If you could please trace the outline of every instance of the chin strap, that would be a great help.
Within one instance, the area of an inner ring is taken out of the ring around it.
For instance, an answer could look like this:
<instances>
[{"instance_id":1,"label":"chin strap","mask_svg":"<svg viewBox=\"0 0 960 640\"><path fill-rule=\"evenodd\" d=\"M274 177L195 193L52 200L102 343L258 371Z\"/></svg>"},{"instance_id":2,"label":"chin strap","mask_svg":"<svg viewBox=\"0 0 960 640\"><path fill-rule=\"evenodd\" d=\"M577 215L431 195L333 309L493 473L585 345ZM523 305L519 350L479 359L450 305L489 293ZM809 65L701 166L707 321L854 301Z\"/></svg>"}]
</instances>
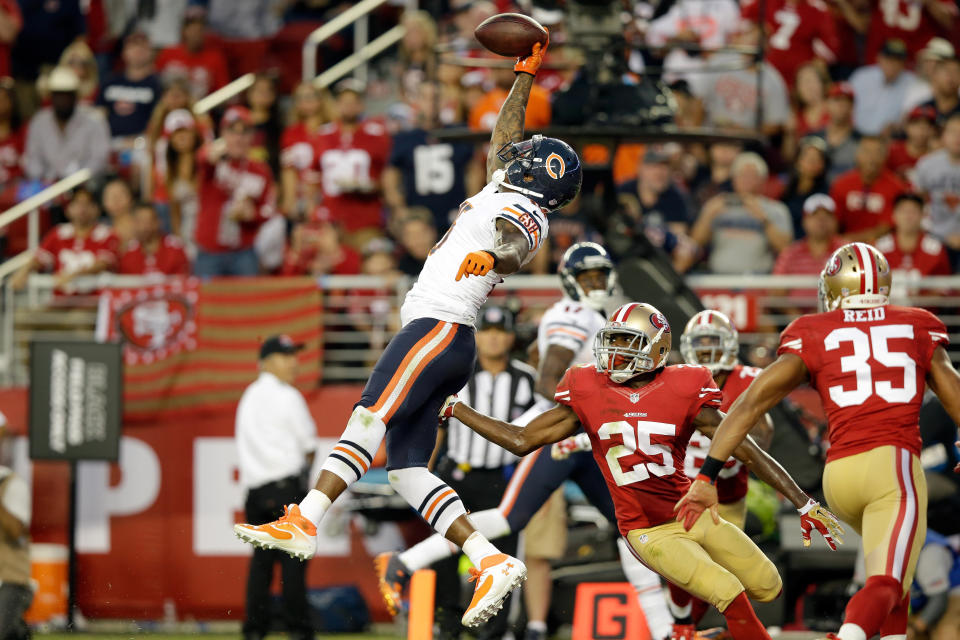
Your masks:
<instances>
[{"instance_id":1,"label":"chin strap","mask_svg":"<svg viewBox=\"0 0 960 640\"><path fill-rule=\"evenodd\" d=\"M506 181L506 171L503 169L497 169L492 175L492 181L501 187L518 192L530 198L544 198L543 194L531 190L516 186Z\"/></svg>"}]
</instances>

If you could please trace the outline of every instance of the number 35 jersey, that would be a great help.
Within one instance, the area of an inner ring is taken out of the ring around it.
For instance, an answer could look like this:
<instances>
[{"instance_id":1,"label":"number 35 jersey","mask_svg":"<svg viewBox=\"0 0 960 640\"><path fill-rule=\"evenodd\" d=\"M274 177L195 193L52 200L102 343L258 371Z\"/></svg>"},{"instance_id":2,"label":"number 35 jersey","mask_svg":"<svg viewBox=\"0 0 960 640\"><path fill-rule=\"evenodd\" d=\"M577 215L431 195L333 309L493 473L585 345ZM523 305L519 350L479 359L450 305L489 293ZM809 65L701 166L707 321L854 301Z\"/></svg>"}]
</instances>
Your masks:
<instances>
[{"instance_id":1,"label":"number 35 jersey","mask_svg":"<svg viewBox=\"0 0 960 640\"><path fill-rule=\"evenodd\" d=\"M483 277L467 276L455 280L461 264L469 252L494 249L496 242L496 222L502 218L519 228L527 241L529 250L524 264L530 261L541 247L547 235L548 227L546 216L535 203L519 193L509 191L499 192L495 183L489 183L481 192L465 201L460 208L460 214L446 233L431 250L414 286L408 293L401 309L401 320L404 325L414 319L425 317L462 324L473 324L478 310L484 303L493 287L503 279L493 269Z\"/></svg>"},{"instance_id":2,"label":"number 35 jersey","mask_svg":"<svg viewBox=\"0 0 960 640\"><path fill-rule=\"evenodd\" d=\"M918 419L927 374L935 348L949 342L945 325L934 315L923 309L890 305L867 309L844 309L803 316L792 322L782 333L778 354L792 353L802 358L809 372L811 383L819 393L828 419L829 461L888 445L904 448L919 456L921 446Z\"/></svg>"},{"instance_id":3,"label":"number 35 jersey","mask_svg":"<svg viewBox=\"0 0 960 640\"><path fill-rule=\"evenodd\" d=\"M631 530L659 525L675 518L673 507L691 484L683 469L687 445L694 430L693 421L703 407L721 408L722 395L707 368L694 365L677 365L664 368L645 386L637 388L614 383L606 374L597 371L595 365L581 365L570 368L558 385L555 397L556 401L574 410L591 441L594 456L605 478L614 503L620 532L625 535Z\"/></svg>"}]
</instances>

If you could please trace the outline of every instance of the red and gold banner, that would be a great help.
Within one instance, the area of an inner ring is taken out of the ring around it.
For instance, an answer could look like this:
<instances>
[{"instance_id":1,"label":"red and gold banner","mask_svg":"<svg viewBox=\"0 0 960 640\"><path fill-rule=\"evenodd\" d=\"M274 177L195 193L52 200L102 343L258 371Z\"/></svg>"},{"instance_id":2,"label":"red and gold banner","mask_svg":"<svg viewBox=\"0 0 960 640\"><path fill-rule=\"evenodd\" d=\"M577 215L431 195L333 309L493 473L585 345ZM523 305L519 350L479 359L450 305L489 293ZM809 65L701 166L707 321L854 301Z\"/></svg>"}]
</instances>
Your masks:
<instances>
[{"instance_id":1,"label":"red and gold banner","mask_svg":"<svg viewBox=\"0 0 960 640\"><path fill-rule=\"evenodd\" d=\"M98 336L106 340L122 340L125 345L124 407L126 418L145 418L169 411L214 410L236 401L244 388L256 375L259 344L268 336L284 333L307 346L302 353L298 384L305 389L315 388L320 378L322 319L321 293L311 278L223 278L203 282L189 278L146 287L105 291L101 296Z\"/></svg>"}]
</instances>

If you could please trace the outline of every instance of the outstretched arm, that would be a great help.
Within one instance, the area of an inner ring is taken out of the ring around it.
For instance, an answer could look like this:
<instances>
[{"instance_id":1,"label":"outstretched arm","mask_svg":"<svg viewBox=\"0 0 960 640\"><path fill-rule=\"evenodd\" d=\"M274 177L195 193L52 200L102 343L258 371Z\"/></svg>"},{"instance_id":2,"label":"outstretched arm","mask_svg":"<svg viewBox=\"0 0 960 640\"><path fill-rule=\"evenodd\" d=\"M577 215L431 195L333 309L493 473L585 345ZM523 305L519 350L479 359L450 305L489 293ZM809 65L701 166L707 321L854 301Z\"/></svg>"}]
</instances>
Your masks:
<instances>
[{"instance_id":1,"label":"outstretched arm","mask_svg":"<svg viewBox=\"0 0 960 640\"><path fill-rule=\"evenodd\" d=\"M751 430L763 417L766 412L782 400L786 395L807 378L808 372L806 366L801 358L793 354L783 354L776 361L761 372L748 388L734 403L714 434L705 467L719 461L720 467L729 458ZM712 481L717 475L707 473Z\"/></svg>"},{"instance_id":2,"label":"outstretched arm","mask_svg":"<svg viewBox=\"0 0 960 640\"><path fill-rule=\"evenodd\" d=\"M933 392L937 395L945 409L955 424L960 424L960 376L953 366L945 349L940 345L934 352L927 378L927 382ZM960 463L954 468L955 473L960 473Z\"/></svg>"},{"instance_id":3,"label":"outstretched arm","mask_svg":"<svg viewBox=\"0 0 960 640\"><path fill-rule=\"evenodd\" d=\"M523 456L546 444L556 442L574 433L578 427L579 420L574 411L568 407L559 405L537 417L525 427L520 427L482 415L462 402L456 402L444 415L455 418L488 440L519 456Z\"/></svg>"},{"instance_id":4,"label":"outstretched arm","mask_svg":"<svg viewBox=\"0 0 960 640\"><path fill-rule=\"evenodd\" d=\"M490 181L495 170L503 168L503 164L497 156L498 151L508 142L518 142L522 140L526 106L535 76L540 66L549 43L549 36L546 44L535 43L530 55L518 58L514 68L516 76L513 86L501 108L491 136L490 146L488 150L486 180Z\"/></svg>"},{"instance_id":5,"label":"outstretched arm","mask_svg":"<svg viewBox=\"0 0 960 640\"><path fill-rule=\"evenodd\" d=\"M487 158L487 170L486 181L490 181L495 170L503 168L503 164L497 156L498 151L508 142L520 142L523 138L526 106L533 83L534 76L528 73L518 73L510 92L500 110L492 132Z\"/></svg>"}]
</instances>

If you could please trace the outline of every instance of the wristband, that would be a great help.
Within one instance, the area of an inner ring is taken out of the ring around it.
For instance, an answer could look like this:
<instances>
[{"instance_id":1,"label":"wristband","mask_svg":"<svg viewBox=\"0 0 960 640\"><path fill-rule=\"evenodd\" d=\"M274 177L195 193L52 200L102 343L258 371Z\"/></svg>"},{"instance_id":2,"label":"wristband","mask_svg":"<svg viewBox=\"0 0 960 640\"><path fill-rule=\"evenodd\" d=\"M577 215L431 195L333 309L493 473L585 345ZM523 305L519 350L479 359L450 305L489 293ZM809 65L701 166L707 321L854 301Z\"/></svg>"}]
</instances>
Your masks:
<instances>
[{"instance_id":1,"label":"wristband","mask_svg":"<svg viewBox=\"0 0 960 640\"><path fill-rule=\"evenodd\" d=\"M487 250L483 250L484 253L486 253L492 257L493 261L493 270L496 270L497 265L498 267L499 260L498 256L492 251Z\"/></svg>"},{"instance_id":2,"label":"wristband","mask_svg":"<svg viewBox=\"0 0 960 640\"><path fill-rule=\"evenodd\" d=\"M701 473L696 476L695 481L702 481L708 484L715 485L716 481Z\"/></svg>"},{"instance_id":3,"label":"wristband","mask_svg":"<svg viewBox=\"0 0 960 640\"><path fill-rule=\"evenodd\" d=\"M715 484L717 478L724 466L725 462L708 455L705 460L699 472L699 476L704 476L706 480L712 484Z\"/></svg>"},{"instance_id":4,"label":"wristband","mask_svg":"<svg viewBox=\"0 0 960 640\"><path fill-rule=\"evenodd\" d=\"M798 513L802 516L807 514L814 507L818 506L818 502L811 498L809 498L807 503L802 507L797 509Z\"/></svg>"}]
</instances>

